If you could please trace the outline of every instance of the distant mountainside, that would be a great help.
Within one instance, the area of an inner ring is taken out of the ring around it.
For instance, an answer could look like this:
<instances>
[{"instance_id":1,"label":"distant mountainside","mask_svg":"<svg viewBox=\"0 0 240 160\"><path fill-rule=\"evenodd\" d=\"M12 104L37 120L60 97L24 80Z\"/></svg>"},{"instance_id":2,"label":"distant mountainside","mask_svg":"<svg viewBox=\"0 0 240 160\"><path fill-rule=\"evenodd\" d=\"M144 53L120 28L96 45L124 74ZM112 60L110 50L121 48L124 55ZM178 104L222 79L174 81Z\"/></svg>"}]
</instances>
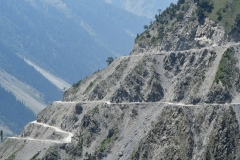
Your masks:
<instances>
[{"instance_id":1,"label":"distant mountainside","mask_svg":"<svg viewBox=\"0 0 240 160\"><path fill-rule=\"evenodd\" d=\"M175 3L178 1L176 0L170 0L166 1L156 0L120 0L122 1L116 0L105 0L106 2L114 5L124 9L137 15L146 17L151 19L152 18L157 14L159 9L164 10L168 7L170 3Z\"/></svg>"},{"instance_id":2,"label":"distant mountainside","mask_svg":"<svg viewBox=\"0 0 240 160\"><path fill-rule=\"evenodd\" d=\"M28 65L25 61L14 53L3 44L0 41L0 67L4 70L9 74L13 76L19 80L29 85L34 87L35 89L41 93L40 98L42 98L44 103L47 104L51 103L54 100L58 100L62 95L62 91L56 87L38 72L32 67Z\"/></svg>"},{"instance_id":3,"label":"distant mountainside","mask_svg":"<svg viewBox=\"0 0 240 160\"><path fill-rule=\"evenodd\" d=\"M4 130L4 133L7 137L7 135L11 135L14 133L20 133L23 127L30 121L34 120L35 118L35 116L33 112L28 108L24 105L24 103L17 100L16 99L14 95L4 89L0 86L0 98L1 96L0 105L0 130Z\"/></svg>"},{"instance_id":4,"label":"distant mountainside","mask_svg":"<svg viewBox=\"0 0 240 160\"><path fill-rule=\"evenodd\" d=\"M1 33L0 41L6 46L12 49L14 53L22 55L34 62L39 66L64 79L69 83L77 82L80 78L88 75L93 72L106 66L106 60L108 56L116 57L120 55L129 54L133 46L133 41L137 33L143 31L143 25L150 21L146 18L140 17L126 11L113 6L102 1L98 1L56 0L38 0L34 1L30 0L24 1L12 0L14 1L0 1L1 16L1 21L0 25Z\"/></svg>"}]
</instances>

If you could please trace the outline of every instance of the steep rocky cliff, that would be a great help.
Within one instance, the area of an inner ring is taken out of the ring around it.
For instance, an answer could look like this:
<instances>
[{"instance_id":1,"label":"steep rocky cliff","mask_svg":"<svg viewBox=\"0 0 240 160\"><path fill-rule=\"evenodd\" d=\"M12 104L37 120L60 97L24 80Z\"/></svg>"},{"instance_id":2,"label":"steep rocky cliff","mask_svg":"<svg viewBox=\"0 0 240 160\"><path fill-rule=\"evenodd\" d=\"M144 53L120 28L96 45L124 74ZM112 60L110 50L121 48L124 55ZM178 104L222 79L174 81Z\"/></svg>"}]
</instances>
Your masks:
<instances>
[{"instance_id":1,"label":"steep rocky cliff","mask_svg":"<svg viewBox=\"0 0 240 160\"><path fill-rule=\"evenodd\" d=\"M117 58L106 68L79 82L66 91L62 101L54 102L37 115L37 120L28 124L19 136L6 139L0 146L1 159L76 159L89 160L102 159L113 160L117 159L121 160L168 159L188 160L223 159L240 159L239 148L240 150L240 116L239 85L240 81L239 77L240 45L236 38L239 34L237 29L227 33L223 27L206 16L198 17L194 13L198 10L200 2L187 1L179 1L178 6L171 6L181 9L182 17L179 10L176 11L177 17L171 19L166 16L161 16L142 34L136 38L136 43L131 55ZM183 13L182 7L186 8Z\"/></svg>"}]
</instances>

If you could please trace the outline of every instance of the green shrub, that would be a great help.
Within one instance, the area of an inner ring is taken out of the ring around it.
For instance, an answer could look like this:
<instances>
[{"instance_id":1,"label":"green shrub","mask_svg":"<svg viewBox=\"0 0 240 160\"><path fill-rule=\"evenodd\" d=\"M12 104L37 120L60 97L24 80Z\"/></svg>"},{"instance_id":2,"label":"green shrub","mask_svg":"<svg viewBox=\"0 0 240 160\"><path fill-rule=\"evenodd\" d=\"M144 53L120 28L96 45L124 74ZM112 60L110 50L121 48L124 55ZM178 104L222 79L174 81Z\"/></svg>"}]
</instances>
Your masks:
<instances>
[{"instance_id":1,"label":"green shrub","mask_svg":"<svg viewBox=\"0 0 240 160\"><path fill-rule=\"evenodd\" d=\"M92 109L92 114L95 115L95 114L99 114L99 108L97 104L96 108L95 106L93 110Z\"/></svg>"}]
</instances>

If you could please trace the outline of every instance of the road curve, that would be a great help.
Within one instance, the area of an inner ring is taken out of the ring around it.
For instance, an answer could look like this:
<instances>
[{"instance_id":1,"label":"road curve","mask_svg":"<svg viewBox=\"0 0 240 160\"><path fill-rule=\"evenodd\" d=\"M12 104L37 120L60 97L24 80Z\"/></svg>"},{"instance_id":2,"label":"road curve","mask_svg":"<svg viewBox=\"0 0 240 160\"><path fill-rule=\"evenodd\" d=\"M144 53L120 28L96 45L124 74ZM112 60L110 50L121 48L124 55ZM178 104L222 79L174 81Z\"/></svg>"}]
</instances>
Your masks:
<instances>
[{"instance_id":1,"label":"road curve","mask_svg":"<svg viewBox=\"0 0 240 160\"><path fill-rule=\"evenodd\" d=\"M36 122L38 121L35 121L31 122L31 123L43 126L44 127L52 128L53 129L57 132L64 133L64 134L68 134L68 136L61 141L64 143L71 143L71 138L73 137L73 133L65 131L64 131L61 129L57 127L52 126L42 123Z\"/></svg>"},{"instance_id":2,"label":"road curve","mask_svg":"<svg viewBox=\"0 0 240 160\"><path fill-rule=\"evenodd\" d=\"M71 140L74 134L70 132L64 131L57 127L51 126L47 124L36 122L38 121L34 121L29 123L40 125L47 128L51 128L55 130L56 132L65 133L63 134L67 134L69 135L65 138L61 140L45 140L37 139L26 137L9 137L7 138L14 139L19 139L26 140L37 141L41 142L54 143L71 143Z\"/></svg>"}]
</instances>

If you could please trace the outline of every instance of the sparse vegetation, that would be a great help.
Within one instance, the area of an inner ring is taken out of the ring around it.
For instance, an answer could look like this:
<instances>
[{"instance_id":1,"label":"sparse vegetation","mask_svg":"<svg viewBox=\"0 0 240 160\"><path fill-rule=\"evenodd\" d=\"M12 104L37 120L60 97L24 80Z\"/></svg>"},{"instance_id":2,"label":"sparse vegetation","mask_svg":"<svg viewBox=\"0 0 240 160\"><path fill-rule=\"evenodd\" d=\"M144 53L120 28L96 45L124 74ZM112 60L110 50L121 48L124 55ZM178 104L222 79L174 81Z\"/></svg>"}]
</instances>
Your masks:
<instances>
[{"instance_id":1,"label":"sparse vegetation","mask_svg":"<svg viewBox=\"0 0 240 160\"><path fill-rule=\"evenodd\" d=\"M77 149L78 155L82 155L83 147L83 140L82 133L80 133L78 137Z\"/></svg>"},{"instance_id":2,"label":"sparse vegetation","mask_svg":"<svg viewBox=\"0 0 240 160\"><path fill-rule=\"evenodd\" d=\"M219 22L225 29L228 33L232 31L235 28L239 28L240 23L238 23L238 17L240 6L240 1L236 0L228 1L230 0L220 0L222 1L216 0L208 0L210 1L209 3L213 4L214 7L213 7L211 12L205 12L205 15L209 17L211 19L216 22ZM239 17L240 19L240 16Z\"/></svg>"},{"instance_id":3,"label":"sparse vegetation","mask_svg":"<svg viewBox=\"0 0 240 160\"><path fill-rule=\"evenodd\" d=\"M155 22L151 22L149 26L147 25L144 26L145 32L144 31L141 35L137 35L136 39L135 40L136 43L140 43L144 42L149 44L150 45L157 46L161 41L167 34L165 33L172 31L175 26L176 22L179 21L183 20L184 16L184 14L190 9L189 0L178 0L177 4L171 3L169 7L165 8L167 9L163 11L162 10L158 10L160 14L156 14L155 17L156 21ZM156 29L158 30L158 34L156 35L152 35L152 32L149 31L154 30ZM171 23L171 27L167 26Z\"/></svg>"},{"instance_id":4,"label":"sparse vegetation","mask_svg":"<svg viewBox=\"0 0 240 160\"><path fill-rule=\"evenodd\" d=\"M106 146L116 139L117 139L117 134L119 131L119 130L116 126L111 129L109 131L107 138L102 141L99 150L98 148L98 152L103 152L105 150Z\"/></svg>"},{"instance_id":5,"label":"sparse vegetation","mask_svg":"<svg viewBox=\"0 0 240 160\"><path fill-rule=\"evenodd\" d=\"M72 84L74 85L71 87L76 88L79 86L80 86L80 85L82 81L81 79L80 82L79 80L76 84Z\"/></svg>"},{"instance_id":6,"label":"sparse vegetation","mask_svg":"<svg viewBox=\"0 0 240 160\"><path fill-rule=\"evenodd\" d=\"M45 155L51 152L52 151L52 147L50 146L47 150L45 154Z\"/></svg>"},{"instance_id":7,"label":"sparse vegetation","mask_svg":"<svg viewBox=\"0 0 240 160\"><path fill-rule=\"evenodd\" d=\"M92 115L99 114L99 109L98 104L97 107L96 105L92 111Z\"/></svg>"},{"instance_id":8,"label":"sparse vegetation","mask_svg":"<svg viewBox=\"0 0 240 160\"><path fill-rule=\"evenodd\" d=\"M214 82L219 83L221 81L223 85L228 85L226 86L232 87L232 83L231 82L234 77L233 78L235 70L236 71L235 67L236 68L235 64L237 63L235 58L234 57L234 50L232 48L228 48L224 53L221 60L219 65L218 68L215 78Z\"/></svg>"},{"instance_id":9,"label":"sparse vegetation","mask_svg":"<svg viewBox=\"0 0 240 160\"><path fill-rule=\"evenodd\" d=\"M7 160L15 160L15 157L18 152L23 148L24 148L25 144L22 144L24 145L20 145L22 146L14 152L14 153L7 158Z\"/></svg>"},{"instance_id":10,"label":"sparse vegetation","mask_svg":"<svg viewBox=\"0 0 240 160\"><path fill-rule=\"evenodd\" d=\"M126 58L125 60L121 61L119 65L115 68L115 70L112 75L109 76L111 77L115 77L113 78L120 79L121 78L123 74L122 73L126 68L128 64L128 63L130 60L130 58Z\"/></svg>"},{"instance_id":11,"label":"sparse vegetation","mask_svg":"<svg viewBox=\"0 0 240 160\"><path fill-rule=\"evenodd\" d=\"M40 153L41 152L37 152L30 160L36 160L36 158Z\"/></svg>"},{"instance_id":12,"label":"sparse vegetation","mask_svg":"<svg viewBox=\"0 0 240 160\"><path fill-rule=\"evenodd\" d=\"M124 112L117 118L117 122L116 120L113 126L108 132L108 134L106 138L102 141L100 146L98 150L95 153L95 155L100 154L98 153L103 152L108 149L106 148L109 147L112 143L114 141L117 139L118 139L119 127L120 122L122 121L125 114L125 112Z\"/></svg>"},{"instance_id":13,"label":"sparse vegetation","mask_svg":"<svg viewBox=\"0 0 240 160\"><path fill-rule=\"evenodd\" d=\"M90 152L90 154L86 154L85 157L88 157L83 160L96 160L96 155L94 154L93 156Z\"/></svg>"},{"instance_id":14,"label":"sparse vegetation","mask_svg":"<svg viewBox=\"0 0 240 160\"><path fill-rule=\"evenodd\" d=\"M142 33L136 37L135 41L136 43L140 42L147 37L144 36L144 33L146 32L144 32Z\"/></svg>"}]
</instances>

